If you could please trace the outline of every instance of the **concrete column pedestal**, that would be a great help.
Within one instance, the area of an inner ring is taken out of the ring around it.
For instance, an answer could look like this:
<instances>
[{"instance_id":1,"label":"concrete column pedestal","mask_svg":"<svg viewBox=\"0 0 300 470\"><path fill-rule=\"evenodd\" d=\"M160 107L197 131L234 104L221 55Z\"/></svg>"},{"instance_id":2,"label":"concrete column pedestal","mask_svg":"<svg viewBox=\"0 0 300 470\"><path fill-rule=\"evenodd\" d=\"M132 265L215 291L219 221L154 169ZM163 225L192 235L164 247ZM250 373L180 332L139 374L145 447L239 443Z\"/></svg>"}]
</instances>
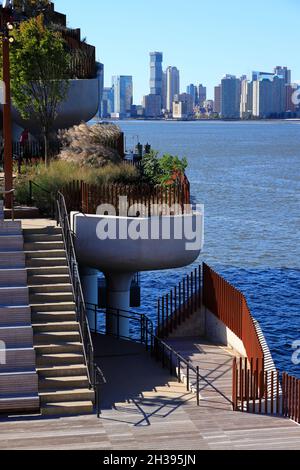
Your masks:
<instances>
[{"instance_id":1,"label":"concrete column pedestal","mask_svg":"<svg viewBox=\"0 0 300 470\"><path fill-rule=\"evenodd\" d=\"M108 273L106 271L105 275L107 283L107 306L106 329L107 333L115 336L129 338L130 317L129 313L122 312L122 310L129 311L130 307L130 289L134 274L129 272L123 273L112 272ZM117 316L117 311L120 310L120 317Z\"/></svg>"},{"instance_id":2,"label":"concrete column pedestal","mask_svg":"<svg viewBox=\"0 0 300 470\"><path fill-rule=\"evenodd\" d=\"M92 304L98 306L98 270L86 267L80 267L80 276L82 285L83 293L86 304ZM87 305L87 314L90 328L92 331L96 331L95 316L92 308L88 308L89 306Z\"/></svg>"}]
</instances>

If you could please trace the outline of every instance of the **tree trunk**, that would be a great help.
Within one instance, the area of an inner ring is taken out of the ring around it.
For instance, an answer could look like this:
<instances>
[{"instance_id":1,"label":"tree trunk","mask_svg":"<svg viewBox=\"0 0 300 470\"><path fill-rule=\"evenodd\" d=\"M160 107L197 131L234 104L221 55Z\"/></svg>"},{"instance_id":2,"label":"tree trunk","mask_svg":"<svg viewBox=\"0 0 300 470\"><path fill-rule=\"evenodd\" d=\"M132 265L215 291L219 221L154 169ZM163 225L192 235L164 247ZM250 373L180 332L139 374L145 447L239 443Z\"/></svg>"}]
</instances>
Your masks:
<instances>
[{"instance_id":1,"label":"tree trunk","mask_svg":"<svg viewBox=\"0 0 300 470\"><path fill-rule=\"evenodd\" d=\"M49 158L49 153L48 136L46 131L44 134L44 145L45 151L44 155L45 159L45 166L48 167L50 163Z\"/></svg>"}]
</instances>

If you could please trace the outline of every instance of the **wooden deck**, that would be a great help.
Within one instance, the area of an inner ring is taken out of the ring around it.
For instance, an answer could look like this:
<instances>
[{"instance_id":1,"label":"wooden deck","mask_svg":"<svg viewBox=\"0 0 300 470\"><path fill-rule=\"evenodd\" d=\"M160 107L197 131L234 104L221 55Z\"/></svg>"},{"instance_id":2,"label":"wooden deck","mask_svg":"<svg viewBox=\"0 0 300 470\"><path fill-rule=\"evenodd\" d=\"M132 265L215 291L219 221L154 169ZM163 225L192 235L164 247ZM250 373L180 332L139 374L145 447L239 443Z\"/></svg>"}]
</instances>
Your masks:
<instances>
[{"instance_id":1,"label":"wooden deck","mask_svg":"<svg viewBox=\"0 0 300 470\"><path fill-rule=\"evenodd\" d=\"M186 391L185 385L179 384L148 355L141 346L104 337L97 337L96 359L101 364L109 384L103 389L102 403L103 412L100 420L95 415L79 417L50 419L43 419L39 417L0 418L0 449L55 449L136 450L143 449L147 450L244 449L300 449L300 427L287 419L232 412L228 400L204 383L201 392L203 399L198 409L194 396ZM181 341L181 353L191 354L195 364L200 359L202 373L226 396L229 385L230 351L213 345L194 342L192 349Z\"/></svg>"}]
</instances>

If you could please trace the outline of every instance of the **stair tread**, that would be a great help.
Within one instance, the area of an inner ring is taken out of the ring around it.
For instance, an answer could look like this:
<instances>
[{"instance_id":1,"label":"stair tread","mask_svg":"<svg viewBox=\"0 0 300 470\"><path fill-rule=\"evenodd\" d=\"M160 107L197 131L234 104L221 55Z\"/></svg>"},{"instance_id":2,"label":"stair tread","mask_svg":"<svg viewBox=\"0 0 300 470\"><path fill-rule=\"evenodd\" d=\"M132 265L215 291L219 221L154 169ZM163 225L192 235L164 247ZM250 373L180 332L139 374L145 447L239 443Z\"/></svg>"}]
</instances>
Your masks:
<instances>
[{"instance_id":1,"label":"stair tread","mask_svg":"<svg viewBox=\"0 0 300 470\"><path fill-rule=\"evenodd\" d=\"M51 389L47 390L48 389L39 392L39 396L42 398L45 396L52 396L64 394L70 395L74 395L75 396L79 394L88 393L92 395L94 393L91 389L84 387L84 388L64 389L55 390Z\"/></svg>"},{"instance_id":2,"label":"stair tread","mask_svg":"<svg viewBox=\"0 0 300 470\"><path fill-rule=\"evenodd\" d=\"M71 365L67 365L49 366L50 365L41 366L41 365L36 368L37 372L42 372L44 373L48 371L52 372L54 371L58 371L65 370L69 371L81 369L86 371L86 365L82 364L69 364Z\"/></svg>"},{"instance_id":3,"label":"stair tread","mask_svg":"<svg viewBox=\"0 0 300 470\"><path fill-rule=\"evenodd\" d=\"M84 381L88 380L87 377L87 375L76 375L72 376L68 376L50 377L40 379L40 382L44 383L47 382L60 382L64 383L67 382L71 382L83 380ZM47 391L47 388L46 390L43 391Z\"/></svg>"},{"instance_id":4,"label":"stair tread","mask_svg":"<svg viewBox=\"0 0 300 470\"><path fill-rule=\"evenodd\" d=\"M47 321L43 323L34 323L33 321L32 326L35 328L47 326L54 326L52 327L61 326L78 326L78 322L76 321L55 322L51 322ZM59 333L63 333L64 332L60 332L54 331L53 332L49 331L48 334L50 333L55 334ZM67 332L66 330L65 332ZM68 333L70 333L69 331ZM43 334L42 332L41 334Z\"/></svg>"}]
</instances>

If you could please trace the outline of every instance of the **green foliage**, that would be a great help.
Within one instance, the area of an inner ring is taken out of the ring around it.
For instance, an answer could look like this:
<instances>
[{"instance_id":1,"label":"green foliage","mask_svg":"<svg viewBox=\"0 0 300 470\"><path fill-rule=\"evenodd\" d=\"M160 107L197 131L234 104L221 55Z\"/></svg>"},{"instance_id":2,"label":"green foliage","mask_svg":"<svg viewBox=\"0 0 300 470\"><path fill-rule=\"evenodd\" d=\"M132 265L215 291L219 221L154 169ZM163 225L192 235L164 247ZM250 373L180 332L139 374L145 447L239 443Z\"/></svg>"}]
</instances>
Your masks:
<instances>
[{"instance_id":1,"label":"green foliage","mask_svg":"<svg viewBox=\"0 0 300 470\"><path fill-rule=\"evenodd\" d=\"M23 118L32 118L39 122L41 132L47 137L51 131L57 114L58 105L65 99L68 89L67 75L69 66L69 55L65 48L65 44L59 33L52 32L45 27L42 14L39 16L20 23L20 27L13 32L15 41L11 48L11 75L12 95L13 101L16 107L20 112Z\"/></svg>"},{"instance_id":2,"label":"green foliage","mask_svg":"<svg viewBox=\"0 0 300 470\"><path fill-rule=\"evenodd\" d=\"M152 151L147 155L143 157L142 164L142 174L144 179L148 182L152 184L156 184L171 185L175 183L181 179L184 175L188 164L186 158L181 159L177 156L173 156L169 154L164 154L160 159L157 152Z\"/></svg>"},{"instance_id":3,"label":"green foliage","mask_svg":"<svg viewBox=\"0 0 300 470\"><path fill-rule=\"evenodd\" d=\"M29 181L32 181L42 188L49 192L54 194L68 184L74 180L81 180L91 184L98 184L96 185L111 183L134 184L140 181L140 177L139 173L134 167L121 165L109 165L103 168L97 169L82 167L73 163L58 160L51 162L47 168L42 164L32 167L25 168L25 173L17 178L15 186L16 188L16 199L19 204L27 204L29 195ZM34 201L36 205L40 210L43 215L51 215L51 200L49 196L45 191L34 186L33 191Z\"/></svg>"}]
</instances>

